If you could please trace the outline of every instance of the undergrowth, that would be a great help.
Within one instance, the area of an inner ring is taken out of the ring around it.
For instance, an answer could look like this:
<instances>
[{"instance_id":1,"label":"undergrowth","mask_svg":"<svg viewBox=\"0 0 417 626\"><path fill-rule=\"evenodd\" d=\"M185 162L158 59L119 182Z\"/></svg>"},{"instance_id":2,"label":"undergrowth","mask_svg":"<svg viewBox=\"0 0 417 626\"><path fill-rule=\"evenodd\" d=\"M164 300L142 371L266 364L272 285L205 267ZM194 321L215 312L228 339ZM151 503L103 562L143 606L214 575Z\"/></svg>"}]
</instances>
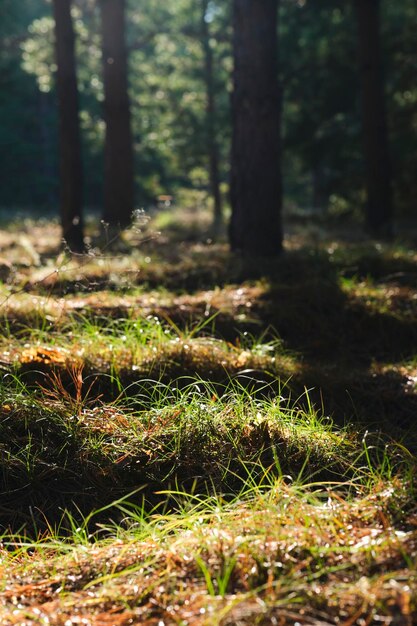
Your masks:
<instances>
[{"instance_id":1,"label":"undergrowth","mask_svg":"<svg viewBox=\"0 0 417 626\"><path fill-rule=\"evenodd\" d=\"M0 353L0 575L0 623L7 625L57 624L126 625L260 625L387 624L411 626L417 622L416 448L415 253L410 246L337 239L323 232L307 245L305 233L291 233L284 258L267 264L232 257L223 243L200 242L196 224L187 243L171 243L188 229L185 223L156 239L146 227L124 234L115 253L92 242L86 257L57 252L52 245L54 230L37 224L32 242L29 226L22 243L11 228L3 236L12 263L2 265ZM160 216L158 229L173 228L172 221Z\"/></svg>"}]
</instances>

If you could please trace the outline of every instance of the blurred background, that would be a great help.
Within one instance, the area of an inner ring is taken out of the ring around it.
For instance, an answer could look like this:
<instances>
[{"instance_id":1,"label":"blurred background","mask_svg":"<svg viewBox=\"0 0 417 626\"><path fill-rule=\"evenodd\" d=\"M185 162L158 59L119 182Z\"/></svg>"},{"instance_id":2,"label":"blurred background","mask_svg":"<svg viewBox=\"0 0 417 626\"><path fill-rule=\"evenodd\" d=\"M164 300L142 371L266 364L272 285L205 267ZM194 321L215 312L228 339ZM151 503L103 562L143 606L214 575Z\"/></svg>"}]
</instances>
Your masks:
<instances>
[{"instance_id":1,"label":"blurred background","mask_svg":"<svg viewBox=\"0 0 417 626\"><path fill-rule=\"evenodd\" d=\"M157 0L129 0L126 7L128 66L135 166L135 208L146 208L174 197L178 204L212 207L209 164L213 149L217 153L221 200L228 207L229 158L232 129L230 96L232 88L232 34L231 3L226 0L161 2ZM343 0L282 0L279 12L279 49L282 108L284 212L294 214L360 217L365 201L365 190L357 32L354 3ZM58 110L55 82L54 27L52 4L46 0L2 0L0 7L0 207L3 214L59 212ZM396 220L406 224L416 216L417 179L417 52L416 41L417 5L415 0L389 1L381 2L380 29ZM75 34L86 208L100 208L102 204L104 135L102 59L98 3L93 0L73 0L72 13ZM208 113L206 96L211 88L212 106Z\"/></svg>"}]
</instances>

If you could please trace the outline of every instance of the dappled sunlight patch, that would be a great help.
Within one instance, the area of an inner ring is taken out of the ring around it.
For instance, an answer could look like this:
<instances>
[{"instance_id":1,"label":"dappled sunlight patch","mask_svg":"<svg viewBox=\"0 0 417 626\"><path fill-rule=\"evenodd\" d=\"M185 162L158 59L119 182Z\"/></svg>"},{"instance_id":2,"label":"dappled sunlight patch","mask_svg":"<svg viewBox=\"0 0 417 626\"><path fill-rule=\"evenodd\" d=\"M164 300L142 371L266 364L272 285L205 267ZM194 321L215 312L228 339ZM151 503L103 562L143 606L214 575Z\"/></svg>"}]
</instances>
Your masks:
<instances>
[{"instance_id":1,"label":"dappled sunlight patch","mask_svg":"<svg viewBox=\"0 0 417 626\"><path fill-rule=\"evenodd\" d=\"M111 319L156 316L167 319L182 320L187 326L215 315L215 327L218 321L217 315L228 315L232 318L229 323L245 320L260 297L264 296L268 287L262 283L248 284L230 286L197 292L193 294L178 295L162 290L147 292L137 289L123 295L119 293L103 289L98 293L69 295L59 298L24 293L6 294L2 310L6 320L10 323L20 321L22 328L26 318L28 327L38 320L38 326L47 323L57 325L69 322L74 314L82 322L82 315L93 319L106 315Z\"/></svg>"},{"instance_id":2,"label":"dappled sunlight patch","mask_svg":"<svg viewBox=\"0 0 417 626\"><path fill-rule=\"evenodd\" d=\"M70 352L63 348L56 348L36 346L32 346L30 347L24 348L20 354L19 360L21 364L26 365L32 364L55 365L62 366L68 363Z\"/></svg>"},{"instance_id":3,"label":"dappled sunlight patch","mask_svg":"<svg viewBox=\"0 0 417 626\"><path fill-rule=\"evenodd\" d=\"M402 390L406 395L417 393L417 364L413 361L408 363L405 361L402 365L385 363L375 363L371 366L370 370L374 377L380 376L389 379L396 380L398 384L402 389Z\"/></svg>"},{"instance_id":4,"label":"dappled sunlight patch","mask_svg":"<svg viewBox=\"0 0 417 626\"><path fill-rule=\"evenodd\" d=\"M12 371L25 373L27 382L36 382L38 372L42 385L48 386L48 372L61 371L64 378L76 365L83 365L86 378L103 382L107 376L109 390L114 385L127 387L131 383L142 379L173 380L188 376L221 382L240 374L246 375L249 384L252 378L271 382L281 375L287 380L296 370L296 360L285 352L279 340L262 343L248 336L244 337L235 344L208 336L204 336L205 321L196 326L182 330L171 320L164 322L154 316L144 318L108 321L107 325L85 319L81 322L69 322L61 331L48 329L33 331L33 342L29 343L23 334L23 343L16 338L3 340L2 363Z\"/></svg>"},{"instance_id":5,"label":"dappled sunlight patch","mask_svg":"<svg viewBox=\"0 0 417 626\"><path fill-rule=\"evenodd\" d=\"M96 406L90 409L84 409L79 416L79 424L87 429L91 432L96 432L108 435L124 434L126 437L126 429L129 429L129 418L123 412L112 406L106 406Z\"/></svg>"},{"instance_id":6,"label":"dappled sunlight patch","mask_svg":"<svg viewBox=\"0 0 417 626\"><path fill-rule=\"evenodd\" d=\"M14 269L13 273L8 272L8 284L12 290L21 289L25 291L60 296L77 293L91 293L106 289L124 291L132 289L139 285L154 287L164 286L174 291L209 289L215 285L236 282L236 271L233 266L232 257L226 245L209 245L197 243L182 244L176 247L169 242L150 243L139 248L126 244L121 252L91 247L86 254L80 255L65 253L46 255L39 255L26 236L29 258L24 263L7 255Z\"/></svg>"},{"instance_id":7,"label":"dappled sunlight patch","mask_svg":"<svg viewBox=\"0 0 417 626\"><path fill-rule=\"evenodd\" d=\"M342 287L349 297L352 306L359 303L366 307L370 313L391 315L398 318L413 321L415 321L417 314L417 277L416 280L416 287L413 288L396 285L377 284L367 282L343 281Z\"/></svg>"}]
</instances>

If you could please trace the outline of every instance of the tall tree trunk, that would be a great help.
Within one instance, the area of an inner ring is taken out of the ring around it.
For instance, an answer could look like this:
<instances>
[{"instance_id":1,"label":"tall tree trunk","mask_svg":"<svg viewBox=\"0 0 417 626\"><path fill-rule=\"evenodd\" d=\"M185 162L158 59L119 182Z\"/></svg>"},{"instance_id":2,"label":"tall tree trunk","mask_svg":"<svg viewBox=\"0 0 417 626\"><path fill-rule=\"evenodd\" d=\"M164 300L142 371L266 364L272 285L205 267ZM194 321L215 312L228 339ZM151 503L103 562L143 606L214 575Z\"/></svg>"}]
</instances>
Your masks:
<instances>
[{"instance_id":1,"label":"tall tree trunk","mask_svg":"<svg viewBox=\"0 0 417 626\"><path fill-rule=\"evenodd\" d=\"M232 98L233 130L232 143L231 188L232 217L230 227L230 241L232 249L249 255L270 256L278 255L282 248L281 210L282 206L280 119L280 91L278 81L278 43L277 38L278 0L233 0L234 46L234 90Z\"/></svg>"},{"instance_id":2,"label":"tall tree trunk","mask_svg":"<svg viewBox=\"0 0 417 626\"><path fill-rule=\"evenodd\" d=\"M84 249L82 208L83 198L83 175L79 121L79 109L75 59L75 39L71 15L71 0L53 0L53 7L55 26L55 46L57 69L56 75L59 113L60 165L60 195L61 221L64 239L72 250L79 252Z\"/></svg>"},{"instance_id":3,"label":"tall tree trunk","mask_svg":"<svg viewBox=\"0 0 417 626\"><path fill-rule=\"evenodd\" d=\"M104 208L103 217L104 221L114 227L124 227L130 224L134 207L134 172L130 106L128 92L128 73L127 54L125 36L125 0L101 0L102 36L103 65L104 69L104 117L106 128L105 142L104 187Z\"/></svg>"},{"instance_id":4,"label":"tall tree trunk","mask_svg":"<svg viewBox=\"0 0 417 626\"><path fill-rule=\"evenodd\" d=\"M373 235L388 236L392 233L392 198L391 169L388 138L380 37L380 0L355 0L358 30L358 46L362 93L362 103L363 133L366 174L367 203L366 216L367 228Z\"/></svg>"},{"instance_id":5,"label":"tall tree trunk","mask_svg":"<svg viewBox=\"0 0 417 626\"><path fill-rule=\"evenodd\" d=\"M216 111L215 89L214 84L213 61L213 53L210 41L210 30L207 18L208 8L210 0L202 0L202 18L201 22L202 42L204 54L204 72L206 88L206 128L208 139L209 173L210 179L210 189L213 200L213 223L212 228L214 236L218 235L223 222L223 217L222 202L220 188L219 163L219 150L217 138Z\"/></svg>"}]
</instances>

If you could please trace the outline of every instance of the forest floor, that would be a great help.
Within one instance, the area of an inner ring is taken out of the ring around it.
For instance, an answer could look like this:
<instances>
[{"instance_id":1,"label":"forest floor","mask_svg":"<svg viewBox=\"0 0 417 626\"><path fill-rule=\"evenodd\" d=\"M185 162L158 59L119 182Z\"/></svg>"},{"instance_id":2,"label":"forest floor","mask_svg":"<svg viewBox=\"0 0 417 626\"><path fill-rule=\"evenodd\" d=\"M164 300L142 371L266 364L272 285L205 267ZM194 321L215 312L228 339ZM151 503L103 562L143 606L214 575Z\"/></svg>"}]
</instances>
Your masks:
<instances>
[{"instance_id":1,"label":"forest floor","mask_svg":"<svg viewBox=\"0 0 417 626\"><path fill-rule=\"evenodd\" d=\"M230 254L226 243L213 243L204 235L207 224L191 212L174 219L169 213L159 213L149 222L141 217L117 243L90 235L88 254L77 256L60 251L59 226L43 220L3 224L0 233L0 486L0 624L4 625L208 625L411 625L417 623L417 517L416 494L417 405L417 250L409 236L390 244L369 240L351 228L343 230L288 224L283 257L268 263L244 261Z\"/></svg>"}]
</instances>

